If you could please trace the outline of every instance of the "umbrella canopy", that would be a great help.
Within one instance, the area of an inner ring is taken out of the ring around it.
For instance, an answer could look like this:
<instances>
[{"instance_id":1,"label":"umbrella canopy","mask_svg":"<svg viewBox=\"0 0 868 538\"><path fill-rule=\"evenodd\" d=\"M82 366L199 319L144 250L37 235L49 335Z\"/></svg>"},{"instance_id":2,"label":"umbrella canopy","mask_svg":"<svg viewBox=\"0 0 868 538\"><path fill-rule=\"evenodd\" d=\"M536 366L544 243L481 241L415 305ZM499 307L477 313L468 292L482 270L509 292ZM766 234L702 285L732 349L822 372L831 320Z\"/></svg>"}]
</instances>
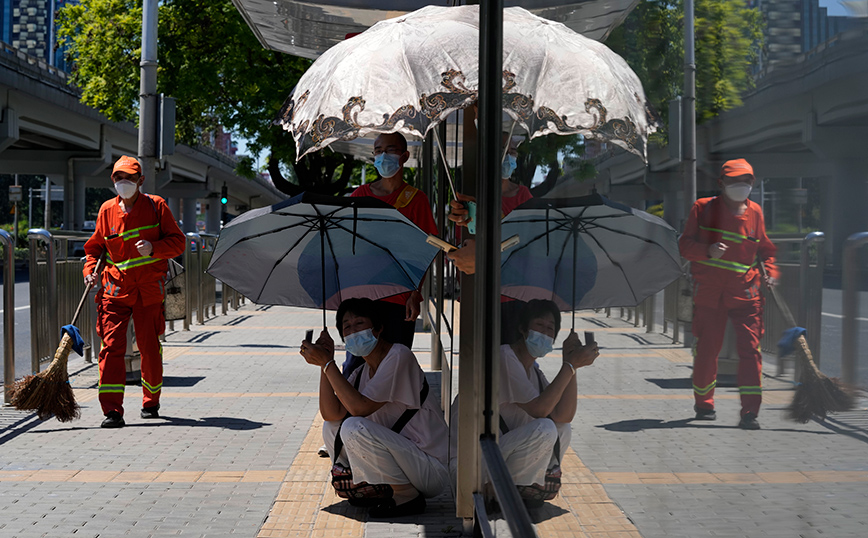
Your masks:
<instances>
[{"instance_id":1,"label":"umbrella canopy","mask_svg":"<svg viewBox=\"0 0 868 538\"><path fill-rule=\"evenodd\" d=\"M680 257L675 230L662 219L595 195L569 199L531 199L513 211L502 221L502 234L504 238L519 234L520 245L503 253L501 271L502 294L522 300L543 299L553 300L562 311L619 306L634 306L671 283L681 275Z\"/></svg>"},{"instance_id":2,"label":"umbrella canopy","mask_svg":"<svg viewBox=\"0 0 868 538\"><path fill-rule=\"evenodd\" d=\"M370 197L343 198L303 193L279 204L249 211L234 220L222 230L207 272L259 304L311 307L336 310L343 299L353 297L378 299L416 289L438 249L426 243L427 234L389 205Z\"/></svg>"},{"instance_id":3,"label":"umbrella canopy","mask_svg":"<svg viewBox=\"0 0 868 538\"><path fill-rule=\"evenodd\" d=\"M422 137L452 112L476 102L479 82L479 5L452 7L428 6L407 15L379 22L368 30L327 50L306 72L283 106L276 122L294 135L299 158L339 140L345 141L375 133L396 132ZM602 44L584 37L560 23L549 21L518 7L504 9L503 26L503 106L505 111L528 132L531 138L551 134L578 134L614 143L645 158L645 142L653 129L640 80L623 59Z\"/></svg>"}]
</instances>

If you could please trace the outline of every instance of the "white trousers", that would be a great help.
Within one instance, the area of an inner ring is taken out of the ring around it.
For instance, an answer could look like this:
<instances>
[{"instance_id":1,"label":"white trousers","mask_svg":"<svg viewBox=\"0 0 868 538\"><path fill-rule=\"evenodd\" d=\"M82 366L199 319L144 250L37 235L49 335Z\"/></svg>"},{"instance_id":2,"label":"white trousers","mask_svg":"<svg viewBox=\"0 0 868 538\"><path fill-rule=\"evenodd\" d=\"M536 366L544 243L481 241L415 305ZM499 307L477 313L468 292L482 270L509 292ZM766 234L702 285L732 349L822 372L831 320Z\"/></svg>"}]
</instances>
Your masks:
<instances>
[{"instance_id":1,"label":"white trousers","mask_svg":"<svg viewBox=\"0 0 868 538\"><path fill-rule=\"evenodd\" d=\"M571 441L571 425L567 423L554 423L551 419L545 418L536 419L525 425L501 435L499 445L503 457L516 485L544 484L545 472L563 460L564 455ZM556 460L553 452L556 440L560 440L560 452Z\"/></svg>"},{"instance_id":2,"label":"white trousers","mask_svg":"<svg viewBox=\"0 0 868 538\"><path fill-rule=\"evenodd\" d=\"M426 497L433 497L441 493L449 484L448 470L443 463L419 449L413 442L387 428L362 417L351 417L345 420L340 430L344 447L337 460L345 465L349 463L355 483L366 482L373 484L388 484L395 485L410 484ZM323 428L324 440L330 454L334 454L335 435L341 421L325 421Z\"/></svg>"}]
</instances>

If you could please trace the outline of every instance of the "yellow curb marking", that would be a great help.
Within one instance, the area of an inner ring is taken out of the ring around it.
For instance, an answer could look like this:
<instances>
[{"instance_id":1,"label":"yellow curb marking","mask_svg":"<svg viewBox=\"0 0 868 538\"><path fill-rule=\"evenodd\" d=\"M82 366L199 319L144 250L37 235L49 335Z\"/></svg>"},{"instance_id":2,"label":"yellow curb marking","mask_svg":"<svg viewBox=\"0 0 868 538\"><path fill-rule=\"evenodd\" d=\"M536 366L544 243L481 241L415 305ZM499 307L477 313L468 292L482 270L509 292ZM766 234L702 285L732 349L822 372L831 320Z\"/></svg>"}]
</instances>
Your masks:
<instances>
[{"instance_id":1,"label":"yellow curb marking","mask_svg":"<svg viewBox=\"0 0 868 538\"><path fill-rule=\"evenodd\" d=\"M352 507L335 496L328 481L330 461L319 456L317 452L322 440L322 419L318 413L288 472L271 510L257 536L261 538L274 538L354 537L363 536L367 515L363 509Z\"/></svg>"}]
</instances>

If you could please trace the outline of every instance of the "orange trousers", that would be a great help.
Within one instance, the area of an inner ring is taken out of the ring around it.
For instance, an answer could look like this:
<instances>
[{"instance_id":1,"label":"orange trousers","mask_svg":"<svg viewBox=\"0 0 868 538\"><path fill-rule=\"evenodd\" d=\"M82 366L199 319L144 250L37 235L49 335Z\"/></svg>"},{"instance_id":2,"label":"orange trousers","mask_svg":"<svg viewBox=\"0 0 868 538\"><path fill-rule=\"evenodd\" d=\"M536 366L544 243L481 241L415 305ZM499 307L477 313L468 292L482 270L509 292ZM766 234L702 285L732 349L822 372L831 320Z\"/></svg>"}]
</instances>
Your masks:
<instances>
[{"instance_id":1,"label":"orange trousers","mask_svg":"<svg viewBox=\"0 0 868 538\"><path fill-rule=\"evenodd\" d=\"M750 301L722 296L717 307L695 305L692 330L695 337L694 354L693 384L696 408L713 409L718 366L718 358L724 339L727 319L731 320L736 334L736 343L739 360L737 375L743 417L748 411L758 416L762 398L761 376L762 364L762 355L759 347L763 332L763 297Z\"/></svg>"},{"instance_id":2,"label":"orange trousers","mask_svg":"<svg viewBox=\"0 0 868 538\"><path fill-rule=\"evenodd\" d=\"M137 346L141 355L141 365L143 400L142 407L158 406L163 379L162 347L158 337L165 332L164 307L162 302L144 306L139 292L124 298L110 297L101 290L96 299L98 312L97 321L97 332L103 342L99 355L99 399L104 415L111 411L116 411L123 415L123 401L126 378L125 356L127 345L127 332L130 319L133 320Z\"/></svg>"}]
</instances>

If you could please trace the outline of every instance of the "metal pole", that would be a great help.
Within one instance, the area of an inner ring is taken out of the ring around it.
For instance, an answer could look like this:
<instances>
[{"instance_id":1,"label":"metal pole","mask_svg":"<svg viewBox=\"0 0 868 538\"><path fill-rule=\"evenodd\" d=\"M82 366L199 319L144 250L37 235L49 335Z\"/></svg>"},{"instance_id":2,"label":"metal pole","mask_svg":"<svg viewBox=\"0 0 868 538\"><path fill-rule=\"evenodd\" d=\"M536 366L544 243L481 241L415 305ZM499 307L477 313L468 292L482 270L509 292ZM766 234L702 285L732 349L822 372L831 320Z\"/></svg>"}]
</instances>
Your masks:
<instances>
[{"instance_id":1,"label":"metal pole","mask_svg":"<svg viewBox=\"0 0 868 538\"><path fill-rule=\"evenodd\" d=\"M43 228L46 230L50 230L51 206L51 184L50 180L48 176L46 176L45 181L44 213L43 224L44 224Z\"/></svg>"},{"instance_id":2,"label":"metal pole","mask_svg":"<svg viewBox=\"0 0 868 538\"><path fill-rule=\"evenodd\" d=\"M799 280L801 292L801 299L799 313L798 322L801 327L806 327L807 323L807 316L810 297L808 286L808 278L810 265L809 254L809 248L812 243L819 241L818 249L823 249L824 236L824 232L811 232L803 239L800 249L800 265ZM819 269L822 275L823 268L820 265ZM816 357L814 357L816 363Z\"/></svg>"},{"instance_id":3,"label":"metal pole","mask_svg":"<svg viewBox=\"0 0 868 538\"><path fill-rule=\"evenodd\" d=\"M28 216L28 229L32 229L33 211L33 189L31 186L29 189L29 193Z\"/></svg>"},{"instance_id":4,"label":"metal pole","mask_svg":"<svg viewBox=\"0 0 868 538\"><path fill-rule=\"evenodd\" d=\"M60 341L59 332L57 291L56 262L56 251L53 237L47 229L29 229L28 234L28 240L45 241L47 249L46 256L48 303L48 313L49 329L45 331L41 328L34 326L34 316L37 310L35 306L31 305L31 337L34 341L32 345L32 373L36 375L40 370L39 358L35 340L38 340L37 335L45 335L48 339L48 349L55 349ZM37 262L35 252L31 245L31 265L30 270L31 278L30 283L34 282L33 276L36 272Z\"/></svg>"},{"instance_id":5,"label":"metal pole","mask_svg":"<svg viewBox=\"0 0 868 538\"><path fill-rule=\"evenodd\" d=\"M655 328L656 300L656 294L652 294L646 301L645 322L646 320L646 333L650 333L654 332Z\"/></svg>"},{"instance_id":6,"label":"metal pole","mask_svg":"<svg viewBox=\"0 0 868 538\"><path fill-rule=\"evenodd\" d=\"M185 235L184 265L187 269L188 273L185 279L186 292L185 295L185 316L183 322L183 331L189 331L192 320L192 301L190 295L192 287L191 281L192 273L190 269L192 266L192 250L190 241Z\"/></svg>"},{"instance_id":7,"label":"metal pole","mask_svg":"<svg viewBox=\"0 0 868 538\"><path fill-rule=\"evenodd\" d=\"M49 42L48 61L49 65L53 67L56 65L55 60L55 49L56 31L55 27L56 11L56 7L55 0L51 0L50 4L49 25Z\"/></svg>"},{"instance_id":8,"label":"metal pole","mask_svg":"<svg viewBox=\"0 0 868 538\"><path fill-rule=\"evenodd\" d=\"M500 242L501 238L500 221L501 181L498 181L501 167L502 121L502 70L503 0L483 0L480 4L480 25L479 154L477 165L478 177L476 189L478 202L476 246L476 273L483 278L478 279L474 300L477 312L475 357L484 362L483 436L495 436L497 432L497 407L496 380L500 343Z\"/></svg>"},{"instance_id":9,"label":"metal pole","mask_svg":"<svg viewBox=\"0 0 868 538\"><path fill-rule=\"evenodd\" d=\"M4 243L5 258L3 282L4 286L3 298L4 326L4 402L8 407L10 400L10 392L15 381L15 360L14 337L15 326L14 319L14 304L15 276L14 249L15 239L5 230L0 229L0 241Z\"/></svg>"},{"instance_id":10,"label":"metal pole","mask_svg":"<svg viewBox=\"0 0 868 538\"><path fill-rule=\"evenodd\" d=\"M694 0L685 0L684 9L684 93L682 101L683 135L683 179L684 205L683 222L685 222L696 199L696 98L695 72L696 74L694 32Z\"/></svg>"},{"instance_id":11,"label":"metal pole","mask_svg":"<svg viewBox=\"0 0 868 538\"><path fill-rule=\"evenodd\" d=\"M13 248L17 246L17 242L19 230L19 217L18 202L16 201L13 205L14 212L13 235ZM15 174L14 177L15 186L19 186L18 179L18 174Z\"/></svg>"},{"instance_id":12,"label":"metal pole","mask_svg":"<svg viewBox=\"0 0 868 538\"><path fill-rule=\"evenodd\" d=\"M868 232L861 232L849 236L844 244L842 267L843 271L842 294L842 342L841 369L843 382L848 384L855 385L857 381L857 346L858 340L857 319L859 310L858 261L858 249L868 242Z\"/></svg>"},{"instance_id":13,"label":"metal pole","mask_svg":"<svg viewBox=\"0 0 868 538\"><path fill-rule=\"evenodd\" d=\"M153 193L156 187L155 164L155 159L157 155L157 64L157 42L158 0L144 0L143 7L142 30L142 47L140 67L140 109L138 147L138 157L142 164L144 179L142 191Z\"/></svg>"}]
</instances>

